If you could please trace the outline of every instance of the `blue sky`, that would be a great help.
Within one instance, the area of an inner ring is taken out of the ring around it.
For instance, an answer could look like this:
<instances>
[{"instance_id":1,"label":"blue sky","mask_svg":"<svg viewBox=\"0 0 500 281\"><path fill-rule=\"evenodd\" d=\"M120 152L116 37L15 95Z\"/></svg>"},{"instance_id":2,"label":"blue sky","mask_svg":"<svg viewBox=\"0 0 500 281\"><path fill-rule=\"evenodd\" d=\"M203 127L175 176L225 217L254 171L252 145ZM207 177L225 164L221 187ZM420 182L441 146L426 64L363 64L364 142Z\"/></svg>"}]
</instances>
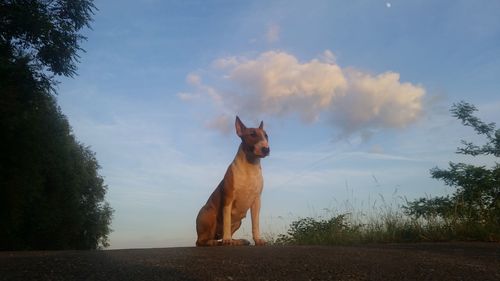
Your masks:
<instances>
[{"instance_id":1,"label":"blue sky","mask_svg":"<svg viewBox=\"0 0 500 281\"><path fill-rule=\"evenodd\" d=\"M236 152L239 141L234 131L234 118L237 113L247 126L255 126L263 119L270 138L271 156L262 161L265 182L261 215L263 234L284 232L288 223L295 218L323 214L325 208L343 211L347 202L362 209L383 199L389 202L452 192L440 182L430 179L429 169L436 166L445 168L449 160L491 165L494 160L489 158L470 159L454 153L461 139L481 141L473 132L451 117L448 110L453 103L464 99L480 108L478 115L488 122L500 122L500 26L498 1L150 1L95 1L97 9L91 31L87 29L77 77L60 79L58 100L78 139L95 150L109 189L107 197L115 211L110 240L112 248L194 246L196 214L220 180ZM248 218L237 236L250 238Z\"/></svg>"}]
</instances>

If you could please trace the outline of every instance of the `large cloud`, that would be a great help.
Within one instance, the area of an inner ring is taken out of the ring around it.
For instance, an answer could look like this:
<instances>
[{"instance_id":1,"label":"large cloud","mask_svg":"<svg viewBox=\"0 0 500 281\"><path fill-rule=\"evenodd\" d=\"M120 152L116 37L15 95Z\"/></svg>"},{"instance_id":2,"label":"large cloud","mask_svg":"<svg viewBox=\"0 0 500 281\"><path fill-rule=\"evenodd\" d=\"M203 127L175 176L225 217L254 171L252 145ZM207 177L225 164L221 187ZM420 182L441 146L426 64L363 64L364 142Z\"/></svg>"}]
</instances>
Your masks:
<instances>
[{"instance_id":1,"label":"large cloud","mask_svg":"<svg viewBox=\"0 0 500 281\"><path fill-rule=\"evenodd\" d=\"M215 60L212 65L212 74L219 78L210 85L203 84L200 77L194 74L188 76L188 82L196 87L198 92L202 92L211 98L219 111L218 122L210 122L212 127L216 124L220 129L227 125L219 120L225 120L224 114L239 114L277 116L298 115L307 123L314 122L321 118L340 128L345 135L385 128L402 128L417 120L422 111L422 101L425 91L421 86L400 82L399 73L390 72L374 75L354 69L343 69L335 63L335 57L332 52L327 50L317 59L302 63L294 56L286 52L276 51L265 52L252 59L241 57L228 57ZM187 93L182 93L180 97L186 99Z\"/></svg>"},{"instance_id":2,"label":"large cloud","mask_svg":"<svg viewBox=\"0 0 500 281\"><path fill-rule=\"evenodd\" d=\"M233 100L239 109L255 111L273 115L300 114L305 121L313 121L319 116L319 112L323 111L329 107L335 97L343 94L347 85L346 80L340 68L334 64L323 63L317 60L302 64L293 56L282 52L268 52L261 54L256 60L245 60L230 68L227 78L240 89L239 98Z\"/></svg>"}]
</instances>

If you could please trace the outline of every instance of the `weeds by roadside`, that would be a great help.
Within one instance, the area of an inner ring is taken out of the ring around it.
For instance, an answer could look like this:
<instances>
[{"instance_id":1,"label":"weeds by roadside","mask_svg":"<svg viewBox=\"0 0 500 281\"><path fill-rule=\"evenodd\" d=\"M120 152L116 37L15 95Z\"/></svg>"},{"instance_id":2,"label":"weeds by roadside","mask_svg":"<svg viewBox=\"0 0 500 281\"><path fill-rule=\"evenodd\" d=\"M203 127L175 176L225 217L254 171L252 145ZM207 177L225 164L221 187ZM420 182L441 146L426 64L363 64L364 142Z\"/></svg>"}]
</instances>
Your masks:
<instances>
[{"instance_id":1,"label":"weeds by roadside","mask_svg":"<svg viewBox=\"0 0 500 281\"><path fill-rule=\"evenodd\" d=\"M359 243L371 243L404 242L469 240L478 241L493 241L500 242L500 164L496 162L493 167L477 166L461 163L449 163L450 167L446 170L435 167L430 171L433 178L441 180L448 186L455 188L455 193L444 197L420 198L412 201L396 202L398 204L389 204L381 197L383 204L379 207L373 206L368 216L361 211L331 212L326 218L320 217L312 217L300 218L292 222L286 234L281 234L275 240L275 244L320 244L325 245ZM472 114L477 110L475 106L462 101L452 106L451 111L452 115L462 121L462 125L472 127L478 135L486 136L486 144L478 145L462 140L463 147L457 148L457 153L474 157L478 155L500 157L500 129L496 129L496 124L484 122Z\"/></svg>"},{"instance_id":2,"label":"weeds by roadside","mask_svg":"<svg viewBox=\"0 0 500 281\"><path fill-rule=\"evenodd\" d=\"M382 206L374 207L368 212L354 211L342 213L327 212L326 216L299 218L291 223L286 234L280 234L269 240L276 245L342 245L366 243L391 243L414 242L463 241L479 241L500 242L500 226L487 221L472 221L464 220L455 215L445 218L438 216L418 217L410 215L406 205L399 204L395 207L384 202Z\"/></svg>"}]
</instances>

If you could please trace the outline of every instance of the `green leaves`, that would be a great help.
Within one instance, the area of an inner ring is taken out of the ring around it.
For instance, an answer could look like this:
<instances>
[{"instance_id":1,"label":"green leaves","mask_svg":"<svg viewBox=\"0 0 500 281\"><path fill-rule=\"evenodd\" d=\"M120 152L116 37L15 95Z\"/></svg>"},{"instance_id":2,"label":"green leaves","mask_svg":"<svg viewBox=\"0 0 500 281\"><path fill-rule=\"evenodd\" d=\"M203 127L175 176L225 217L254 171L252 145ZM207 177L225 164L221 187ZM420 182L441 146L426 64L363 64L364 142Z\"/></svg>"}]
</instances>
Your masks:
<instances>
[{"instance_id":1,"label":"green leaves","mask_svg":"<svg viewBox=\"0 0 500 281\"><path fill-rule=\"evenodd\" d=\"M478 109L473 105L462 101L453 105L451 111L452 115L462 121L462 125L471 127L480 135L485 135L487 139L487 143L485 145L481 146L474 145L473 143L462 140L462 144L466 147L458 148L458 153L475 156L484 154L485 155L490 154L500 158L500 129L495 130L495 123L489 123L488 125L472 114Z\"/></svg>"},{"instance_id":2,"label":"green leaves","mask_svg":"<svg viewBox=\"0 0 500 281\"><path fill-rule=\"evenodd\" d=\"M0 250L39 249L94 249L107 246L113 210L105 200L107 187L99 173L99 166L94 153L87 147L77 141L66 118L57 105L54 94L54 75L72 76L76 72L77 51L81 50L78 43L85 38L77 32L89 23L94 7L91 0L56 0L52 1L34 0L0 0L0 136L0 244Z\"/></svg>"},{"instance_id":3,"label":"green leaves","mask_svg":"<svg viewBox=\"0 0 500 281\"><path fill-rule=\"evenodd\" d=\"M406 213L415 217L439 217L447 221L461 221L466 227L485 230L487 236L496 237L500 236L500 167L498 163L490 168L462 163L456 163L450 162L447 170L436 167L430 170L431 176L436 179L441 180L447 185L456 189L453 195L445 197L427 198L421 198L412 202L408 202L405 208ZM487 142L483 145L478 145L462 140L463 147L458 148L457 153L474 156L483 155L492 155L496 157L500 157L500 130L496 129L495 123L485 123L472 114L477 110L475 106L463 101L453 105L451 111L452 115L462 121L463 125L472 127L477 134L486 136Z\"/></svg>"},{"instance_id":4,"label":"green leaves","mask_svg":"<svg viewBox=\"0 0 500 281\"><path fill-rule=\"evenodd\" d=\"M65 117L58 108L52 95L33 94L27 102L23 102L19 97L10 99L11 111L0 110L0 127L2 131L2 138L0 142L0 153L2 157L0 163L0 249L93 249L106 246L112 214L112 210L105 200L106 186L98 172L99 166L94 154L90 149L76 140ZM0 103L3 103L10 94L0 95Z\"/></svg>"},{"instance_id":5,"label":"green leaves","mask_svg":"<svg viewBox=\"0 0 500 281\"><path fill-rule=\"evenodd\" d=\"M45 80L55 84L54 78L47 73L48 71L55 75L72 76L76 74L76 64L78 60L78 51L82 51L79 44L86 38L78 33L83 27L88 27L95 8L92 1L86 0L77 0L73 1L63 0L46 1L38 0L1 0L0 5L0 45L11 50L11 60L15 61L24 57L28 57L30 61L30 66L36 71L40 81Z\"/></svg>"}]
</instances>

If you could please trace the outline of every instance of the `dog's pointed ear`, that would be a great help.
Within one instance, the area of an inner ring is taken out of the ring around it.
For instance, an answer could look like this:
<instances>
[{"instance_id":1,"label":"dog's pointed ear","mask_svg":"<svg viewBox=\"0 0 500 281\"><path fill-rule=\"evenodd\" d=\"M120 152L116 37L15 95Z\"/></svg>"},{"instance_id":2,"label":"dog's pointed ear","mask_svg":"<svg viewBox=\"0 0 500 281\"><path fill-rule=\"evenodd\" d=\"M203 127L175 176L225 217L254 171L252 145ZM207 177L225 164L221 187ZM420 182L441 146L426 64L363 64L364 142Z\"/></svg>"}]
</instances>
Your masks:
<instances>
[{"instance_id":1,"label":"dog's pointed ear","mask_svg":"<svg viewBox=\"0 0 500 281\"><path fill-rule=\"evenodd\" d=\"M239 137L241 137L243 136L243 132L246 128L246 127L243 123L239 118L240 117L236 116L235 124L236 132Z\"/></svg>"},{"instance_id":2,"label":"dog's pointed ear","mask_svg":"<svg viewBox=\"0 0 500 281\"><path fill-rule=\"evenodd\" d=\"M259 126L259 129L263 129L264 128L264 124L262 120Z\"/></svg>"}]
</instances>

